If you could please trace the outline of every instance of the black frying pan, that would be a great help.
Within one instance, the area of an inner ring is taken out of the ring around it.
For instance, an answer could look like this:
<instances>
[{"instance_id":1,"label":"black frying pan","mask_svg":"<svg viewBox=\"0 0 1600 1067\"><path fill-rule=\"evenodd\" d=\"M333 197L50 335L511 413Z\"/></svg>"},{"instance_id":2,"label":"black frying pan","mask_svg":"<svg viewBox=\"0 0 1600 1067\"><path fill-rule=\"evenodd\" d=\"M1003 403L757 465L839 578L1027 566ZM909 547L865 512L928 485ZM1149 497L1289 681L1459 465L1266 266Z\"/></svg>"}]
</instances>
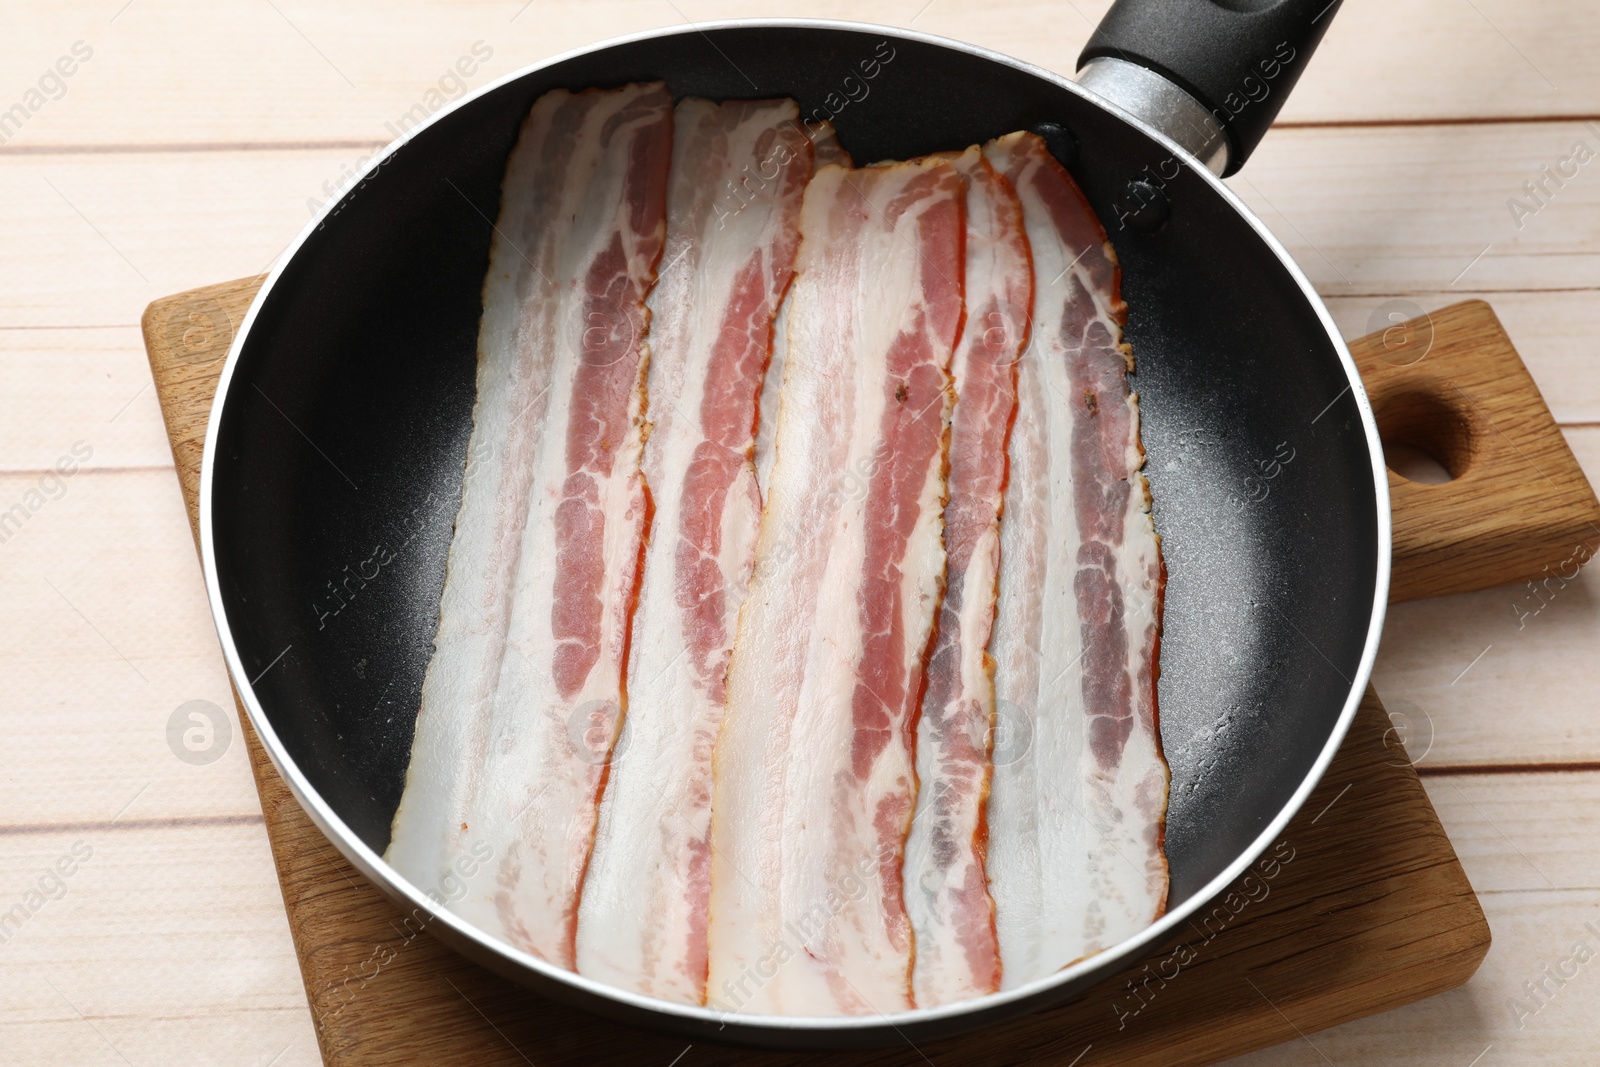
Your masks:
<instances>
[{"instance_id":1,"label":"black frying pan","mask_svg":"<svg viewBox=\"0 0 1600 1067\"><path fill-rule=\"evenodd\" d=\"M531 68L458 103L376 161L365 179L320 217L262 289L232 348L213 408L202 480L201 528L208 589L233 677L272 759L328 838L383 890L456 948L538 991L606 1015L703 1037L812 1048L937 1036L1059 1001L1122 967L1231 882L1295 813L1341 741L1369 674L1387 596L1389 541L1386 481L1377 432L1354 365L1314 291L1272 237L1199 161L1140 121L1053 74L980 49L902 31L844 24L753 22L664 31L605 45ZM471 426L480 295L505 159L530 103L551 87L609 86L659 77L679 95L798 98L803 113L831 118L858 163L960 148L1023 127L1042 131L1105 221L1121 262L1155 511L1169 572L1160 680L1161 731L1173 778L1166 840L1172 876L1168 916L1137 938L1032 986L940 1009L852 1019L753 1019L656 1001L595 984L485 938L394 875L380 858L403 784L424 670L429 658ZM1121 2L1084 55L1103 58L1091 79L1222 170L1238 166L1263 133L1331 16L1320 1ZM1263 496L1263 468L1278 471Z\"/></svg>"}]
</instances>

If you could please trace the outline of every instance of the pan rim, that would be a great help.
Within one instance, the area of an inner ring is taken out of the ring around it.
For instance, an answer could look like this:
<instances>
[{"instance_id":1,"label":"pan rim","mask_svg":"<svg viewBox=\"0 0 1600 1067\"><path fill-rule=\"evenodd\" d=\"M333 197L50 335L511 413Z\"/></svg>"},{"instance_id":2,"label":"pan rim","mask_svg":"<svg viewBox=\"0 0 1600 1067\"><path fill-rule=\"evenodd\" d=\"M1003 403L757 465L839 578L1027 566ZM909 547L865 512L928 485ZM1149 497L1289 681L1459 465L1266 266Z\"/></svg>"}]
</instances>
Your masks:
<instances>
[{"instance_id":1,"label":"pan rim","mask_svg":"<svg viewBox=\"0 0 1600 1067\"><path fill-rule=\"evenodd\" d=\"M1054 71L978 45L915 30L838 19L756 18L692 23L620 36L571 50L526 65L455 100L376 153L337 199L330 199L284 250L257 292L231 343L208 416L199 487L200 551L207 596L231 681L269 758L304 811L340 853L392 900L402 899L484 953L569 988L704 1031L720 1031L736 1039L740 1032L774 1034L789 1031L867 1037L883 1030L946 1023L945 1030L959 1029L958 1020L971 1015L968 1029L983 1025L985 1016L1015 1015L1028 1010L1025 1004L1113 964L1133 961L1230 886L1261 856L1303 806L1341 746L1367 688L1382 631L1390 583L1391 521L1387 474L1376 423L1358 368L1319 294L1281 243L1225 183L1174 141L1136 117ZM746 1014L664 1000L603 983L552 964L503 942L437 905L358 837L303 775L284 746L258 698L231 632L216 557L213 502L218 426L246 340L265 299L295 261L306 241L370 175L418 134L498 88L565 61L631 43L724 29L821 29L877 35L962 52L1040 78L1123 120L1176 154L1230 206L1274 254L1316 314L1342 365L1363 426L1372 466L1377 542L1373 605L1362 652L1343 707L1323 747L1288 801L1231 863L1185 901L1131 937L1049 975L1014 988L938 1006L859 1016L789 1016Z\"/></svg>"}]
</instances>

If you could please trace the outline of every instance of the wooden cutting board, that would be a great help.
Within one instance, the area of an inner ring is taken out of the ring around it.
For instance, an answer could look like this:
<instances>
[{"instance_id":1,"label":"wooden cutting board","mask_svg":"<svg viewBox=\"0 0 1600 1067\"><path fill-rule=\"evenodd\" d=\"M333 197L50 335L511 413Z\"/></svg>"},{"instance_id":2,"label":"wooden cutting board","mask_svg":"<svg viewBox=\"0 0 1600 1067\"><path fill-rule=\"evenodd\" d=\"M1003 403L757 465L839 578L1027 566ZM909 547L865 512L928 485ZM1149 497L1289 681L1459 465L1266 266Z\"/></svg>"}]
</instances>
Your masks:
<instances>
[{"instance_id":1,"label":"wooden cutting board","mask_svg":"<svg viewBox=\"0 0 1600 1067\"><path fill-rule=\"evenodd\" d=\"M954 1039L828 1057L837 1064L1029 1064L1179 1066L1209 1064L1441 992L1467 981L1488 951L1490 932L1468 881L1404 750L1402 736L1369 688L1347 741L1303 811L1249 879L1146 960L1067 1005ZM534 996L401 925L401 914L341 857L303 813L266 756L241 707L240 715L322 1055L331 1067L552 1064L791 1064L814 1057L701 1045L622 1026ZM1380 415L1404 441L1434 454L1457 476L1446 486L1418 486L1390 474L1396 508L1396 593L1401 597L1476 588L1533 575L1600 533L1600 508L1503 331L1486 305L1473 301L1353 345ZM256 277L195 290L154 302L144 317L145 339L191 521L195 524L200 461L209 406L228 346L261 279ZM1531 521L1514 508L1529 498L1541 501ZM1483 506L1496 493L1512 506Z\"/></svg>"}]
</instances>

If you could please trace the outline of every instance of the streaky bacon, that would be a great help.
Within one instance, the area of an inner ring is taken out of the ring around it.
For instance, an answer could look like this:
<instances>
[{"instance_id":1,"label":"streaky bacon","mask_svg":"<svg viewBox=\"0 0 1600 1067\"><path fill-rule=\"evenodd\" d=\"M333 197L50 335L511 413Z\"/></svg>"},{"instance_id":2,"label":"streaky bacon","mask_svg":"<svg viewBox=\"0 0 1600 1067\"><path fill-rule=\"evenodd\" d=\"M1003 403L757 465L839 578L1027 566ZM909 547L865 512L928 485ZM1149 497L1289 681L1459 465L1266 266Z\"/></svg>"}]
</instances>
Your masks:
<instances>
[{"instance_id":1,"label":"streaky bacon","mask_svg":"<svg viewBox=\"0 0 1600 1067\"><path fill-rule=\"evenodd\" d=\"M663 269L651 297L651 359L647 380L651 426L642 461L655 509L630 644L627 715L613 756L579 913L576 957L580 973L622 988L692 1004L703 1001L706 969L706 913L709 894L712 748L722 716L725 674L738 613L753 562L760 507L751 455L757 404L770 352L774 313L793 275L802 194L813 172L812 149L799 124L794 100L714 102L686 97L676 107Z\"/></svg>"},{"instance_id":2,"label":"streaky bacon","mask_svg":"<svg viewBox=\"0 0 1600 1067\"><path fill-rule=\"evenodd\" d=\"M729 668L726 712L714 755L708 1003L722 1010L816 1015L891 1011L911 1006L912 933L902 900L901 871L916 786L912 755L917 700L943 573L944 454L951 397L947 369L963 315L964 181L949 159L930 158L857 170L823 167L806 190L773 470L758 539L757 560Z\"/></svg>"},{"instance_id":3,"label":"streaky bacon","mask_svg":"<svg viewBox=\"0 0 1600 1067\"><path fill-rule=\"evenodd\" d=\"M399 872L481 929L558 965L572 968L579 889L591 846L606 761L625 702L622 674L648 504L640 469L647 294L661 253L672 133L672 96L660 82L609 90L551 91L535 101L509 158L485 285L473 434L432 658L426 674L407 779L386 856Z\"/></svg>"},{"instance_id":4,"label":"streaky bacon","mask_svg":"<svg viewBox=\"0 0 1600 1067\"><path fill-rule=\"evenodd\" d=\"M759 416L754 448L754 461L758 485L764 498L773 458L773 448L787 343L787 310L789 301L786 293L774 322L771 358L760 397ZM831 123L806 120L801 127L804 135L813 145L815 170L828 165L853 166L851 158L838 142L836 132Z\"/></svg>"},{"instance_id":5,"label":"streaky bacon","mask_svg":"<svg viewBox=\"0 0 1600 1067\"><path fill-rule=\"evenodd\" d=\"M990 800L988 865L1006 989L1044 976L1135 934L1163 912L1168 880L1162 841L1169 775L1160 748L1155 689L1164 573L1142 466L1137 401L1126 380L1133 362L1120 337L1126 313L1116 260L1099 221L1071 178L1033 133L1015 133L985 145L985 155L1010 181L1022 202L1036 279L1031 343L1019 365L1018 412L1009 446L1010 466L1002 527L998 611L993 640L999 727Z\"/></svg>"},{"instance_id":6,"label":"streaky bacon","mask_svg":"<svg viewBox=\"0 0 1600 1067\"><path fill-rule=\"evenodd\" d=\"M987 649L994 618L1000 550L999 525L1006 471L1006 446L1016 405L1017 362L1026 343L1034 280L1021 203L976 146L954 159L967 184L965 293L968 317L950 368L956 396L950 433L948 487L943 536L947 559L945 592L938 618L917 731L916 758L920 787L905 859L906 905L915 933L914 992L919 1008L994 992L1001 981L1001 962L985 868L987 833L984 814L989 789L994 680Z\"/></svg>"}]
</instances>

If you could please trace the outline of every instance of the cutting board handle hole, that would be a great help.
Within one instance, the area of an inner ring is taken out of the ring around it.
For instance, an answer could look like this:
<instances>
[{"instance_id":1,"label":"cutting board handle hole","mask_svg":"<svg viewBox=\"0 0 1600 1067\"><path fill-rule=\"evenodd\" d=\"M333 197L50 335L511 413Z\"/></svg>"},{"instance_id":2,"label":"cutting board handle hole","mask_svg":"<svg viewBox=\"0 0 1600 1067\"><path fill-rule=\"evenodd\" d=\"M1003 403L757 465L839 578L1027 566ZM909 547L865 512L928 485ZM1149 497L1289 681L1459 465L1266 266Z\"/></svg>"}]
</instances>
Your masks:
<instances>
[{"instance_id":1,"label":"cutting board handle hole","mask_svg":"<svg viewBox=\"0 0 1600 1067\"><path fill-rule=\"evenodd\" d=\"M1390 471L1408 481L1424 485L1444 484L1454 479L1448 468L1434 456L1427 452L1409 445L1385 443L1384 450L1385 464Z\"/></svg>"},{"instance_id":2,"label":"cutting board handle hole","mask_svg":"<svg viewBox=\"0 0 1600 1067\"><path fill-rule=\"evenodd\" d=\"M1374 406L1387 467L1402 479L1424 485L1435 485L1461 479L1470 471L1475 454L1476 437L1471 418L1452 401L1433 392L1412 389L1381 397Z\"/></svg>"}]
</instances>

